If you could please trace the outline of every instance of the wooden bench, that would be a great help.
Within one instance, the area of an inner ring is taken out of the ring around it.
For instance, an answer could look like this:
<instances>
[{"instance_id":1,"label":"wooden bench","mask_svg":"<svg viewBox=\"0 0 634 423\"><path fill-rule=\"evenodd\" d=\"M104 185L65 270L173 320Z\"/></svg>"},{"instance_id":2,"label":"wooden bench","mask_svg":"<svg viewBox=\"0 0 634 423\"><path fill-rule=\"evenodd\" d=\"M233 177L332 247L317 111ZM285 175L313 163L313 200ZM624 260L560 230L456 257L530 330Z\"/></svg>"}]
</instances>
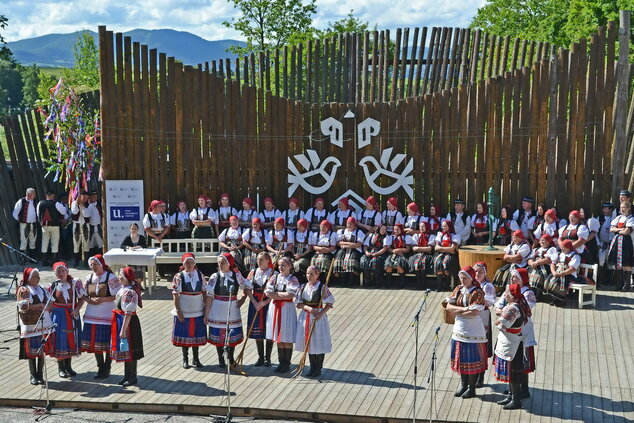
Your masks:
<instances>
[{"instance_id":1,"label":"wooden bench","mask_svg":"<svg viewBox=\"0 0 634 423\"><path fill-rule=\"evenodd\" d=\"M578 274L594 280L595 284L572 283L569 288L574 291L578 291L578 308L580 309L587 305L596 306L596 289L598 281L598 264L591 265L587 264L581 264L578 271ZM584 295L587 294L591 296L590 300L584 301Z\"/></svg>"},{"instance_id":2,"label":"wooden bench","mask_svg":"<svg viewBox=\"0 0 634 423\"><path fill-rule=\"evenodd\" d=\"M216 239L198 239L194 238L180 239L165 239L159 243L154 238L150 238L150 247L162 248L164 253L156 257L156 264L181 264L181 258L184 253L189 252L194 253L197 263L207 263L216 264L219 253L219 241Z\"/></svg>"}]
</instances>

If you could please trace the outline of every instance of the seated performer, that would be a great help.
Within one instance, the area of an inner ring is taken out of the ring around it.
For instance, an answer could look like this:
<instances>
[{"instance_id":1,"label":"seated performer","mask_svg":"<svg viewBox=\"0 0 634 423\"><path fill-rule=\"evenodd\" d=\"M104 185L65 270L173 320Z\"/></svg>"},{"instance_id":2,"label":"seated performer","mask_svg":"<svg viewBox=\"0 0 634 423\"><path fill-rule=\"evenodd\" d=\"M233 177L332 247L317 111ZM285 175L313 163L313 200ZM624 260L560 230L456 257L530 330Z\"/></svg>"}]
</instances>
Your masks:
<instances>
[{"instance_id":1,"label":"seated performer","mask_svg":"<svg viewBox=\"0 0 634 423\"><path fill-rule=\"evenodd\" d=\"M537 300L542 300L544 295L546 278L550 275L550 266L553 260L557 260L558 251L553 245L552 237L547 233L543 233L539 238L540 247L534 248L528 261L528 271L529 273L530 285L533 289Z\"/></svg>"},{"instance_id":2,"label":"seated performer","mask_svg":"<svg viewBox=\"0 0 634 423\"><path fill-rule=\"evenodd\" d=\"M512 235L512 242L507 247L503 259L507 263L497 270L492 281L496 287L497 292L500 293L504 291L510 277L511 271L517 268L525 268L527 265L527 260L531 253L531 248L521 230L516 230Z\"/></svg>"},{"instance_id":3,"label":"seated performer","mask_svg":"<svg viewBox=\"0 0 634 423\"><path fill-rule=\"evenodd\" d=\"M223 193L220 197L219 208L217 214L217 221L218 219L217 229L220 229L216 232L219 234L225 229L230 226L229 219L232 216L237 216L238 212L235 208L230 205L230 199L229 194Z\"/></svg>"},{"instance_id":4,"label":"seated performer","mask_svg":"<svg viewBox=\"0 0 634 423\"><path fill-rule=\"evenodd\" d=\"M262 226L268 230L274 227L274 221L278 218L282 217L282 213L275 206L271 197L266 197L264 200L264 209L260 212L259 217L262 222Z\"/></svg>"},{"instance_id":5,"label":"seated performer","mask_svg":"<svg viewBox=\"0 0 634 423\"><path fill-rule=\"evenodd\" d=\"M448 289L450 285L452 290L456 283L459 269L458 250L462 240L459 234L456 234L453 227L453 223L449 220L444 220L441 225L441 231L438 232L434 240L434 248L435 252L434 259L434 270L438 279L438 289Z\"/></svg>"},{"instance_id":6,"label":"seated performer","mask_svg":"<svg viewBox=\"0 0 634 423\"><path fill-rule=\"evenodd\" d=\"M278 216L275 220L273 229L267 234L266 243L266 249L272 256L272 261L277 262L282 256L291 257L292 255L294 239L294 230L286 229L284 219Z\"/></svg>"},{"instance_id":7,"label":"seated performer","mask_svg":"<svg viewBox=\"0 0 634 423\"><path fill-rule=\"evenodd\" d=\"M314 252L310 243L310 233L308 229L309 223L306 219L302 218L297 221L297 227L294 233L293 255L292 259L294 267L296 270L296 276L302 281L305 277L305 273L309 265ZM303 271L304 276L300 275Z\"/></svg>"},{"instance_id":8,"label":"seated performer","mask_svg":"<svg viewBox=\"0 0 634 423\"><path fill-rule=\"evenodd\" d=\"M377 228L382 222L382 216L379 209L379 204L373 196L369 196L366 200L365 204L365 208L363 211L359 211L357 217L358 227L366 233L366 235L371 232L375 232Z\"/></svg>"},{"instance_id":9,"label":"seated performer","mask_svg":"<svg viewBox=\"0 0 634 423\"><path fill-rule=\"evenodd\" d=\"M572 240L566 239L561 243L562 251L557 255L557 259L552 261L551 266L551 273L547 278L545 282L545 292L544 296L549 299L551 304L565 305L565 299L571 283L584 283L585 279L578 278L577 271L581 263L580 255L576 252Z\"/></svg>"},{"instance_id":10,"label":"seated performer","mask_svg":"<svg viewBox=\"0 0 634 423\"><path fill-rule=\"evenodd\" d=\"M255 209L253 200L249 197L243 198L242 206L242 210L238 211L237 215L236 215L239 221L239 225L242 230L251 226L252 219L259 216L256 209Z\"/></svg>"},{"instance_id":11,"label":"seated performer","mask_svg":"<svg viewBox=\"0 0 634 423\"><path fill-rule=\"evenodd\" d=\"M363 232L357 228L357 219L353 216L349 216L346 221L346 227L337 232L338 240L337 245L339 248L335 255L333 266L333 273L342 280L343 285L350 286L360 271L360 260L364 238Z\"/></svg>"},{"instance_id":12,"label":"seated performer","mask_svg":"<svg viewBox=\"0 0 634 423\"><path fill-rule=\"evenodd\" d=\"M333 259L333 255L336 248L337 238L337 234L331 231L331 225L327 220L323 220L320 225L318 233L313 233L312 240L310 243L315 253L311 260L311 265L317 266L324 275L321 276L325 277L329 270Z\"/></svg>"},{"instance_id":13,"label":"seated performer","mask_svg":"<svg viewBox=\"0 0 634 423\"><path fill-rule=\"evenodd\" d=\"M510 209L508 205L501 208L499 217L496 224L497 230L497 235L495 244L505 246L511 243L511 239L513 231L519 230L519 226L516 221L511 218Z\"/></svg>"},{"instance_id":14,"label":"seated performer","mask_svg":"<svg viewBox=\"0 0 634 423\"><path fill-rule=\"evenodd\" d=\"M397 224L403 224L403 217L402 213L398 209L398 200L396 197L392 197L387 200L386 205L387 209L382 212L382 221L386 223L388 235L392 234L394 226Z\"/></svg>"},{"instance_id":15,"label":"seated performer","mask_svg":"<svg viewBox=\"0 0 634 423\"><path fill-rule=\"evenodd\" d=\"M427 286L427 273L433 273L433 256L435 235L428 231L428 224L425 220L421 220L419 224L419 231L412 236L413 245L412 249L413 253L409 259L409 269L415 272L417 277L417 283L418 289L425 289Z\"/></svg>"},{"instance_id":16,"label":"seated performer","mask_svg":"<svg viewBox=\"0 0 634 423\"><path fill-rule=\"evenodd\" d=\"M581 215L578 210L574 210L569 213L569 223L561 227L559 231L558 238L559 245L561 250L562 243L566 240L571 240L576 252L580 255L583 260L587 261L588 255L585 246L585 244L589 236L589 230L587 226L581 222Z\"/></svg>"},{"instance_id":17,"label":"seated performer","mask_svg":"<svg viewBox=\"0 0 634 423\"><path fill-rule=\"evenodd\" d=\"M427 222L426 218L420 214L419 206L414 202L412 202L407 205L406 211L408 215L403 219L404 231L406 235L414 236L418 231L419 233L420 221Z\"/></svg>"},{"instance_id":18,"label":"seated performer","mask_svg":"<svg viewBox=\"0 0 634 423\"><path fill-rule=\"evenodd\" d=\"M257 268L257 258L260 252L266 251L267 245L267 231L262 228L262 220L258 217L252 218L252 227L245 230L242 237L244 247L244 264L247 271L253 270Z\"/></svg>"},{"instance_id":19,"label":"seated performer","mask_svg":"<svg viewBox=\"0 0 634 423\"><path fill-rule=\"evenodd\" d=\"M388 254L384 264L389 287L390 283L391 273L395 270L397 271L399 278L399 283L401 290L405 285L405 275L409 270L409 254L414 243L410 236L404 234L404 226L400 223L396 223L393 228L392 235L389 235L384 242L388 245Z\"/></svg>"},{"instance_id":20,"label":"seated performer","mask_svg":"<svg viewBox=\"0 0 634 423\"><path fill-rule=\"evenodd\" d=\"M354 216L354 212L350 207L348 198L341 198L338 203L338 207L336 210L329 214L328 219L332 226L333 230L337 232L346 228L346 221L350 216Z\"/></svg>"},{"instance_id":21,"label":"seated performer","mask_svg":"<svg viewBox=\"0 0 634 423\"><path fill-rule=\"evenodd\" d=\"M370 286L374 286L381 287L384 282L384 264L389 246L384 243L387 236L387 229L386 225L381 223L376 232L366 234L365 238L363 255L360 260L360 267L364 275L364 281Z\"/></svg>"},{"instance_id":22,"label":"seated performer","mask_svg":"<svg viewBox=\"0 0 634 423\"><path fill-rule=\"evenodd\" d=\"M320 222L327 219L328 213L324 208L325 202L323 198L319 197L320 198L315 199L313 208L308 209L303 217L310 223L310 232L315 233L319 232Z\"/></svg>"},{"instance_id":23,"label":"seated performer","mask_svg":"<svg viewBox=\"0 0 634 423\"><path fill-rule=\"evenodd\" d=\"M271 301L264 293L268 281L273 274L271 259L269 253L262 251L257 256L257 269L251 270L247 278L250 282L252 286L252 291L246 291L250 300L249 304L247 326L249 330L247 337L255 340L258 352L258 359L255 364L256 367L263 366L270 367L271 363L271 355L273 344L271 340L266 339L266 354L265 349L264 341L266 337L266 324L269 305Z\"/></svg>"},{"instance_id":24,"label":"seated performer","mask_svg":"<svg viewBox=\"0 0 634 423\"><path fill-rule=\"evenodd\" d=\"M559 221L557 217L555 209L548 209L545 213L543 222L537 225L533 233L535 241L532 248L537 248L540 244L540 239L543 234L546 234L550 236L552 241L556 243L556 239L558 235L560 226L559 225Z\"/></svg>"},{"instance_id":25,"label":"seated performer","mask_svg":"<svg viewBox=\"0 0 634 423\"><path fill-rule=\"evenodd\" d=\"M155 239L159 244L169 234L170 228L170 220L169 215L165 213L166 204L160 200L153 200L148 209L148 213L144 216L143 221L144 232L150 237Z\"/></svg>"},{"instance_id":26,"label":"seated performer","mask_svg":"<svg viewBox=\"0 0 634 423\"><path fill-rule=\"evenodd\" d=\"M487 204L483 202L478 202L476 206L476 213L471 218L471 243L478 245L483 245L488 243L489 237L489 217ZM497 229L493 226L493 232Z\"/></svg>"},{"instance_id":27,"label":"seated performer","mask_svg":"<svg viewBox=\"0 0 634 423\"><path fill-rule=\"evenodd\" d=\"M235 216L229 217L230 227L225 229L218 238L220 250L220 253L228 252L232 255L239 269L244 269L243 252L244 248L242 235L243 233L243 228L239 226L239 219Z\"/></svg>"},{"instance_id":28,"label":"seated performer","mask_svg":"<svg viewBox=\"0 0 634 423\"><path fill-rule=\"evenodd\" d=\"M430 206L429 216L425 217L429 225L429 232L434 234L441 230L441 226L443 218L442 216L442 212L439 206L435 205Z\"/></svg>"},{"instance_id":29,"label":"seated performer","mask_svg":"<svg viewBox=\"0 0 634 423\"><path fill-rule=\"evenodd\" d=\"M286 225L286 229L295 229L299 220L304 218L304 213L299 207L299 203L298 199L293 197L289 199L289 208L283 212L281 217L283 217Z\"/></svg>"}]
</instances>

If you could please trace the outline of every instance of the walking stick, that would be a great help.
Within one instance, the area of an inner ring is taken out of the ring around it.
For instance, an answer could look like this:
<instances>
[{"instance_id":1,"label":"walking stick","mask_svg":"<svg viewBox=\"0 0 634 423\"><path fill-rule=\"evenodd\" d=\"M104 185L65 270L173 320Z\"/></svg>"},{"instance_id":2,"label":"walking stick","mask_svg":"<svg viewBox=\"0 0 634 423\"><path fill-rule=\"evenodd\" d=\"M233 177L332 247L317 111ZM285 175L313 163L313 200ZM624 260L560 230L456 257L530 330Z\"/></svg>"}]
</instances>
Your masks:
<instances>
[{"instance_id":1,"label":"walking stick","mask_svg":"<svg viewBox=\"0 0 634 423\"><path fill-rule=\"evenodd\" d=\"M317 319L316 318L312 318L311 326L309 330L309 334L307 339L305 343L304 350L301 357L297 367L294 372L292 377L295 378L299 376L303 371L305 366L305 362L308 354L309 346L310 341L312 337ZM332 274L334 262L334 257L330 265L328 273L326 279L326 286L328 285L330 278ZM322 305L320 302L320 309Z\"/></svg>"}]
</instances>

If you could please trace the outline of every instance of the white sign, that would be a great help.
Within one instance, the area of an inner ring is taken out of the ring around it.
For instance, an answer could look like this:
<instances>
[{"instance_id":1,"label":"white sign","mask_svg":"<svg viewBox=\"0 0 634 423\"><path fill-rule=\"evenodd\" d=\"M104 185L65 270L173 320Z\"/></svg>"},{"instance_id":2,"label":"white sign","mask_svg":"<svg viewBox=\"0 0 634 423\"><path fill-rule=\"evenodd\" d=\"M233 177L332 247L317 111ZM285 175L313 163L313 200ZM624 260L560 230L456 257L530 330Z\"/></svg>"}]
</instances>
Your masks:
<instances>
[{"instance_id":1,"label":"white sign","mask_svg":"<svg viewBox=\"0 0 634 423\"><path fill-rule=\"evenodd\" d=\"M107 249L119 248L124 238L130 233L129 226L133 223L138 223L140 230L140 234L143 234L143 229L142 220L145 214L144 205L143 180L105 180L107 216L106 215L107 233Z\"/></svg>"}]
</instances>

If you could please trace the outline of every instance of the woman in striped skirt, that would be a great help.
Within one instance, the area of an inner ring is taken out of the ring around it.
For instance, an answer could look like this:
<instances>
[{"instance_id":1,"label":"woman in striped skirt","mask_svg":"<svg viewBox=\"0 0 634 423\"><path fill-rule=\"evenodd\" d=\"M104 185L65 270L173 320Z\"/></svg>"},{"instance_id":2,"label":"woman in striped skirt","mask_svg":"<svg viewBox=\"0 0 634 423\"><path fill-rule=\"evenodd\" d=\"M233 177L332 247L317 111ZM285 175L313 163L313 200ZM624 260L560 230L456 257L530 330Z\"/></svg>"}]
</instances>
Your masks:
<instances>
[{"instance_id":1,"label":"woman in striped skirt","mask_svg":"<svg viewBox=\"0 0 634 423\"><path fill-rule=\"evenodd\" d=\"M115 306L112 312L111 339L111 355L116 362L124 362L124 377L118 384L125 387L137 384L137 361L144 357L142 333L139 319L136 312L140 304L140 288L137 284L134 270L130 267L125 267L121 270L119 279L122 287L116 295Z\"/></svg>"},{"instance_id":2,"label":"woman in striped skirt","mask_svg":"<svg viewBox=\"0 0 634 423\"><path fill-rule=\"evenodd\" d=\"M551 272L550 267L553 259L557 259L557 251L553 245L553 238L547 233L543 233L539 238L539 247L533 249L532 253L528 261L528 268L530 286L533 288L537 300L542 301L545 290L545 282Z\"/></svg>"},{"instance_id":3,"label":"woman in striped skirt","mask_svg":"<svg viewBox=\"0 0 634 423\"><path fill-rule=\"evenodd\" d=\"M264 293L272 301L272 305L269 306L266 327L266 339L271 341L277 344L278 348L279 365L275 370L276 373L284 373L289 372L292 355L293 344L296 340L297 320L296 310L293 301L299 287L299 283L297 279L293 274L293 266L291 260L287 257L282 257L278 262L279 273L275 274L269 279Z\"/></svg>"},{"instance_id":4,"label":"woman in striped skirt","mask_svg":"<svg viewBox=\"0 0 634 423\"><path fill-rule=\"evenodd\" d=\"M274 227L268 234L266 241L267 245L266 246L267 250L272 256L273 262L277 262L282 256L290 257L292 256L294 237L294 231L285 228L284 218L278 217L274 223Z\"/></svg>"},{"instance_id":5,"label":"woman in striped skirt","mask_svg":"<svg viewBox=\"0 0 634 423\"><path fill-rule=\"evenodd\" d=\"M293 263L298 279L303 280L305 279L305 273L309 265L314 252L310 243L310 233L308 230L309 222L305 219L302 218L297 221L296 229L294 233L293 256Z\"/></svg>"},{"instance_id":6,"label":"woman in striped skirt","mask_svg":"<svg viewBox=\"0 0 634 423\"><path fill-rule=\"evenodd\" d=\"M39 285L40 278L38 269L32 268L26 268L23 273L23 277L19 284L16 292L18 313L20 329L20 338L19 359L29 361L30 381L32 385L44 384L43 376L44 354L49 352L51 346L50 341L45 344L45 336L51 332L52 323L49 310L44 311L49 296L46 290Z\"/></svg>"},{"instance_id":7,"label":"woman in striped skirt","mask_svg":"<svg viewBox=\"0 0 634 423\"><path fill-rule=\"evenodd\" d=\"M77 374L72 368L71 363L72 357L80 356L81 323L79 312L83 304L83 286L80 280L69 275L67 265L63 262L56 262L53 267L57 280L47 289L53 297L52 307L52 320L57 326L52 338L50 356L57 358L59 377L68 378Z\"/></svg>"},{"instance_id":8,"label":"woman in striped skirt","mask_svg":"<svg viewBox=\"0 0 634 423\"><path fill-rule=\"evenodd\" d=\"M174 316L173 323L172 342L174 346L182 347L183 368L190 369L188 349L192 348L193 364L196 368L202 368L203 366L199 359L199 347L207 344L207 331L204 319L205 283L205 278L200 270L196 266L194 253L184 253L181 258L182 267L174 276L172 284L172 293L174 304L172 315Z\"/></svg>"},{"instance_id":9,"label":"woman in striped skirt","mask_svg":"<svg viewBox=\"0 0 634 423\"><path fill-rule=\"evenodd\" d=\"M610 229L610 233L614 235L609 247L606 262L609 269L613 271L612 279L616 289L626 291L628 290L631 279L631 273L634 266L634 247L632 239L632 232L634 229L634 219L631 214L631 204L628 202L622 202L620 206L620 215L612 219Z\"/></svg>"},{"instance_id":10,"label":"woman in striped skirt","mask_svg":"<svg viewBox=\"0 0 634 423\"><path fill-rule=\"evenodd\" d=\"M438 232L434 240L434 248L435 252L434 259L434 270L437 275L439 289L446 289L450 283L453 288L458 274L459 265L458 256L458 250L462 240L460 235L455 233L453 223L449 220L444 220L441 225L441 231Z\"/></svg>"},{"instance_id":11,"label":"woman in striped skirt","mask_svg":"<svg viewBox=\"0 0 634 423\"><path fill-rule=\"evenodd\" d=\"M385 262L385 269L388 280L391 278L391 274L395 269L398 274L400 282L400 288L404 288L405 284L405 274L409 269L408 257L413 243L412 237L404 234L404 228L402 223L396 223L393 228L392 235L389 235L385 242L388 244L388 255ZM388 287L390 284L388 281Z\"/></svg>"},{"instance_id":12,"label":"woman in striped skirt","mask_svg":"<svg viewBox=\"0 0 634 423\"><path fill-rule=\"evenodd\" d=\"M266 232L262 227L262 223L261 218L257 217L252 219L252 227L244 231L242 238L244 247L244 265L246 270L249 271L255 270L258 266L257 262L257 258L260 253L266 250Z\"/></svg>"},{"instance_id":13,"label":"woman in striped skirt","mask_svg":"<svg viewBox=\"0 0 634 423\"><path fill-rule=\"evenodd\" d=\"M248 314L247 326L249 329L248 338L255 340L258 352L258 359L255 364L256 367L263 366L270 367L271 363L271 355L273 344L272 340L266 340L266 354L265 349L264 341L266 337L266 323L270 300L264 293L267 283L273 273L271 258L268 252L263 251L258 254L257 259L258 268L254 270L251 270L247 278L252 286L252 291L246 291L250 300Z\"/></svg>"},{"instance_id":14,"label":"woman in striped skirt","mask_svg":"<svg viewBox=\"0 0 634 423\"><path fill-rule=\"evenodd\" d=\"M496 302L496 291L494 286L489 279L487 273L487 267L486 263L481 261L474 264L475 276L476 274L475 280L484 293L485 305L484 309L481 311L480 316L484 324L487 337L487 357L492 357L493 354L491 319L491 308L493 308ZM476 384L477 388L484 386L485 372L479 374Z\"/></svg>"},{"instance_id":15,"label":"woman in striped skirt","mask_svg":"<svg viewBox=\"0 0 634 423\"><path fill-rule=\"evenodd\" d=\"M306 377L315 378L321 376L325 354L330 353L332 348L332 343L328 318L326 313L332 308L335 300L327 285L319 280L319 270L314 266L310 266L307 271L307 283L300 286L294 299L297 309L301 310L298 318L295 350L299 352L309 351L310 369Z\"/></svg>"},{"instance_id":16,"label":"woman in striped skirt","mask_svg":"<svg viewBox=\"0 0 634 423\"><path fill-rule=\"evenodd\" d=\"M522 294L531 311L530 315L522 330L524 338L523 345L524 349L523 353L524 361L524 371L520 376L520 391L519 395L520 399L525 399L530 398L529 387L529 382L528 374L534 372L536 368L535 363L535 347L537 344L535 336L533 321L532 317L537 301L534 293L530 287L529 282L528 270L523 268L518 268L512 274L511 283L520 285Z\"/></svg>"},{"instance_id":17,"label":"woman in striped skirt","mask_svg":"<svg viewBox=\"0 0 634 423\"><path fill-rule=\"evenodd\" d=\"M425 220L421 220L418 227L419 231L412 236L413 245L412 249L413 253L409 259L409 270L416 272L418 289L423 289L427 287L427 275L429 272L433 272L433 248L435 235L428 231L428 224Z\"/></svg>"},{"instance_id":18,"label":"woman in striped skirt","mask_svg":"<svg viewBox=\"0 0 634 423\"><path fill-rule=\"evenodd\" d=\"M380 287L383 285L384 277L384 265L387 253L388 247L385 243L387 235L387 226L381 223L375 233L368 233L365 238L364 251L360 261L360 265L361 269L364 273L364 279L370 286L374 285Z\"/></svg>"},{"instance_id":19,"label":"woman in striped skirt","mask_svg":"<svg viewBox=\"0 0 634 423\"><path fill-rule=\"evenodd\" d=\"M205 309L204 314L205 324L209 327L208 342L216 346L220 368L226 368L224 353L226 348L230 366L235 366L234 352L235 346L243 341L243 333L240 309L247 296L238 299L237 295L240 288L246 291L251 289L250 281L244 279L238 270L232 255L228 253L223 253L218 258L218 271L211 276L206 287Z\"/></svg>"},{"instance_id":20,"label":"woman in striped skirt","mask_svg":"<svg viewBox=\"0 0 634 423\"><path fill-rule=\"evenodd\" d=\"M230 227L226 229L220 234L219 239L220 253L229 253L233 258L241 273L244 269L244 265L243 252L244 248L242 235L244 230L239 225L239 219L235 216L231 216L229 220L230 224Z\"/></svg>"},{"instance_id":21,"label":"woman in striped skirt","mask_svg":"<svg viewBox=\"0 0 634 423\"><path fill-rule=\"evenodd\" d=\"M335 255L333 266L333 272L340 277L347 286L351 284L351 279L356 277L359 273L360 269L360 264L361 248L363 244L364 236L363 232L357 228L357 219L353 216L349 216L346 221L346 228L338 231L338 245L339 249Z\"/></svg>"},{"instance_id":22,"label":"woman in striped skirt","mask_svg":"<svg viewBox=\"0 0 634 423\"><path fill-rule=\"evenodd\" d=\"M333 259L333 254L336 248L337 238L337 234L331 231L331 225L327 220L323 220L319 227L319 232L313 234L313 238L311 244L315 253L311 260L311 265L317 266L322 273L328 273Z\"/></svg>"},{"instance_id":23,"label":"woman in striped skirt","mask_svg":"<svg viewBox=\"0 0 634 423\"><path fill-rule=\"evenodd\" d=\"M121 286L117 277L105 263L103 255L99 254L90 258L88 262L92 272L84 283L84 301L87 305L83 318L84 322L81 339L81 348L82 352L94 353L98 367L98 371L94 378L99 379L107 378L110 374L112 360L110 355L112 311L115 305L115 297Z\"/></svg>"}]
</instances>

